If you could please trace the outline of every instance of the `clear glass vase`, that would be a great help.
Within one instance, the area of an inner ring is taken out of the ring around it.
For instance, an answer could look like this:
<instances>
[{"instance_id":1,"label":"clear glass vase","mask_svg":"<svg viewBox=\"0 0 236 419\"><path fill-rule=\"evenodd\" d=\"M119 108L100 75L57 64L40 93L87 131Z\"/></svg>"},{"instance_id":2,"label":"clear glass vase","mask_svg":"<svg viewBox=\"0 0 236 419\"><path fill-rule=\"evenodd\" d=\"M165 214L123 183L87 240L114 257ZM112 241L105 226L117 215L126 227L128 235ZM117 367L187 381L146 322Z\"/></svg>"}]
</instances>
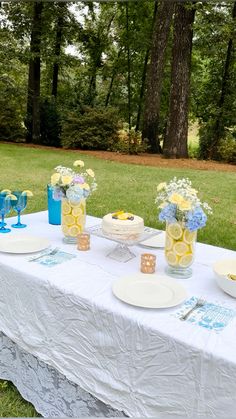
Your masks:
<instances>
[{"instance_id":1,"label":"clear glass vase","mask_svg":"<svg viewBox=\"0 0 236 419\"><path fill-rule=\"evenodd\" d=\"M176 223L166 223L166 228L165 256L167 263L166 273L170 276L177 278L188 278L192 276L192 271L191 266L193 262L195 254L195 247L197 236L197 231L191 232L186 228L184 223L178 222Z\"/></svg>"},{"instance_id":2,"label":"clear glass vase","mask_svg":"<svg viewBox=\"0 0 236 419\"><path fill-rule=\"evenodd\" d=\"M62 231L64 235L63 241L66 243L76 243L78 234L82 233L84 231L86 220L86 200L82 199L79 203L72 202L63 197L61 205L61 221Z\"/></svg>"}]
</instances>

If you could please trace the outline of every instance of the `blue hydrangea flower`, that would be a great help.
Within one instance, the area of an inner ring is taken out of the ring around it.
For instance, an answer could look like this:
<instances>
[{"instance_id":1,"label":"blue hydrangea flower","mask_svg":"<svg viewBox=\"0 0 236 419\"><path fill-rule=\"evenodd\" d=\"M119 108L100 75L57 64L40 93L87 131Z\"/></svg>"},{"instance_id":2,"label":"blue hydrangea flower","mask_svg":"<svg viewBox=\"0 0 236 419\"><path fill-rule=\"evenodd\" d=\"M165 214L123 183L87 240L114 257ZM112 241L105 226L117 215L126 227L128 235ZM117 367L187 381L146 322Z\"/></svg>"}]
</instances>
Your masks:
<instances>
[{"instance_id":1,"label":"blue hydrangea flower","mask_svg":"<svg viewBox=\"0 0 236 419\"><path fill-rule=\"evenodd\" d=\"M85 190L84 188L83 193L85 200L90 194L90 190L86 189Z\"/></svg>"},{"instance_id":2,"label":"blue hydrangea flower","mask_svg":"<svg viewBox=\"0 0 236 419\"><path fill-rule=\"evenodd\" d=\"M206 225L207 217L201 207L198 207L193 211L188 212L187 216L186 227L189 231L195 231L205 226Z\"/></svg>"},{"instance_id":3,"label":"blue hydrangea flower","mask_svg":"<svg viewBox=\"0 0 236 419\"><path fill-rule=\"evenodd\" d=\"M173 223L177 221L176 218L176 205L174 204L170 204L166 206L161 210L161 211L159 215L159 219L160 221L164 221Z\"/></svg>"},{"instance_id":4,"label":"blue hydrangea flower","mask_svg":"<svg viewBox=\"0 0 236 419\"><path fill-rule=\"evenodd\" d=\"M53 187L53 199L56 201L60 201L64 196L65 198L65 196L62 190L58 187Z\"/></svg>"},{"instance_id":5,"label":"blue hydrangea flower","mask_svg":"<svg viewBox=\"0 0 236 419\"><path fill-rule=\"evenodd\" d=\"M71 186L69 187L66 192L66 197L71 201L77 203L79 203L84 196L83 189L78 185L80 184L75 184L77 185Z\"/></svg>"}]
</instances>

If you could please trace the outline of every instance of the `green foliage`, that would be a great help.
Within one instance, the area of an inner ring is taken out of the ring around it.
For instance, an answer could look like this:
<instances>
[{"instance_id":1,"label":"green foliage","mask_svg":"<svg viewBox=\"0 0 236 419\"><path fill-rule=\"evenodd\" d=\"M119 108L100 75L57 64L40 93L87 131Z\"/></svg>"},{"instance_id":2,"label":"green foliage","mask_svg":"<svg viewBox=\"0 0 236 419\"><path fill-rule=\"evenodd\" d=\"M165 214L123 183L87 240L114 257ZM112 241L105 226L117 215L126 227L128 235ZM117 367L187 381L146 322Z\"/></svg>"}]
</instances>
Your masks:
<instances>
[{"instance_id":1,"label":"green foliage","mask_svg":"<svg viewBox=\"0 0 236 419\"><path fill-rule=\"evenodd\" d=\"M208 159L211 147L212 147L212 139L214 138L215 132L215 125L214 121L210 120L208 123L204 123L200 126L199 133L199 157L203 159Z\"/></svg>"},{"instance_id":2,"label":"green foliage","mask_svg":"<svg viewBox=\"0 0 236 419\"><path fill-rule=\"evenodd\" d=\"M110 149L114 151L126 154L138 154L147 151L147 144L144 142L142 142L142 137L141 132L136 132L134 128L132 128L129 132L129 130L126 123L122 129L118 131L118 136L117 140Z\"/></svg>"},{"instance_id":3,"label":"green foliage","mask_svg":"<svg viewBox=\"0 0 236 419\"><path fill-rule=\"evenodd\" d=\"M233 137L232 134L229 133L227 137L223 140L221 140L218 147L217 146L217 151L218 159L223 161L236 164L236 138Z\"/></svg>"},{"instance_id":4,"label":"green foliage","mask_svg":"<svg viewBox=\"0 0 236 419\"><path fill-rule=\"evenodd\" d=\"M188 148L188 154L190 158L198 159L199 157L199 145L194 143L189 143Z\"/></svg>"},{"instance_id":5,"label":"green foliage","mask_svg":"<svg viewBox=\"0 0 236 419\"><path fill-rule=\"evenodd\" d=\"M0 119L0 140L17 142L23 140L25 132L20 120L17 110L14 106L14 104L5 98L5 100L0 99L0 106L1 110Z\"/></svg>"},{"instance_id":6,"label":"green foliage","mask_svg":"<svg viewBox=\"0 0 236 419\"><path fill-rule=\"evenodd\" d=\"M229 129L234 129L236 122L236 54L234 46L235 42L235 18L232 17L232 11L235 3L222 3L215 5L209 2L201 5L196 15L196 20L194 28L194 40L192 66L191 101L191 113L201 122L200 137L200 157L205 159L212 157L219 159L221 155L217 152L217 148L219 139L225 140Z\"/></svg>"},{"instance_id":7,"label":"green foliage","mask_svg":"<svg viewBox=\"0 0 236 419\"><path fill-rule=\"evenodd\" d=\"M144 96L140 93L145 79L145 59L150 51L154 4L148 0L128 4L129 28L127 33L126 2L82 2L68 3L50 2L43 8L41 50L41 98L48 98L48 104L43 100L41 111L42 115L41 126L42 144L60 146L60 121L59 114L69 116L64 123L64 133L73 131L72 147L77 147L77 143L86 148L99 148L106 149L111 146L122 152L140 153L140 145L131 132L131 142L116 140L108 141L105 134L95 128L98 122L93 119L93 124L89 126L90 115L85 118L84 107L88 105L105 110L107 105L115 108L120 120L128 121L127 60L127 51L130 50L131 104L131 125L135 127L139 105L143 111ZM228 130L233 130L236 125L236 54L235 21L232 17L233 3L196 2L197 8L193 36L190 118L199 121L201 128L200 157L209 158L216 120L220 118L221 135L216 138L226 139ZM27 99L27 84L29 59L33 57L30 51L30 39L32 19L33 2L3 2L0 11L1 18L0 35L0 139L13 141L22 140L25 133L24 127ZM165 133L168 117L173 29L171 29L166 55L161 100L161 106L159 126L159 136L162 140ZM230 38L234 40L226 86L224 93L224 104L220 107L225 62ZM57 106L51 101L52 71L55 61L59 66ZM62 22L62 32L60 56L55 56L56 29L60 18ZM79 130L84 132L82 138L77 138L77 127L74 131L70 119L82 120ZM198 157L198 150L191 145L189 149L190 156ZM72 55L68 53L66 46L76 47L77 55ZM214 157L219 158L226 155L217 151ZM63 133L63 141L68 147L69 135L66 139ZM77 9L77 16L73 14L72 9ZM140 118L140 128L142 124L142 112Z\"/></svg>"},{"instance_id":8,"label":"green foliage","mask_svg":"<svg viewBox=\"0 0 236 419\"><path fill-rule=\"evenodd\" d=\"M41 135L40 140L40 144L50 146L61 147L60 141L61 127L61 120L56 101L52 98L53 99L46 99L41 103L40 116L40 129Z\"/></svg>"},{"instance_id":9,"label":"green foliage","mask_svg":"<svg viewBox=\"0 0 236 419\"><path fill-rule=\"evenodd\" d=\"M0 140L13 141L21 141L25 134L23 122L23 118L25 107L25 92L26 80L25 75L26 67L19 61L19 49L16 41L14 38L12 33L5 28L0 27L0 110Z\"/></svg>"},{"instance_id":10,"label":"green foliage","mask_svg":"<svg viewBox=\"0 0 236 419\"><path fill-rule=\"evenodd\" d=\"M86 107L83 113L74 111L69 113L63 124L62 137L62 146L65 148L70 148L75 149L79 148L84 149L104 150L111 149L117 138L117 132L119 128L119 117L116 109L110 108L103 109Z\"/></svg>"}]
</instances>

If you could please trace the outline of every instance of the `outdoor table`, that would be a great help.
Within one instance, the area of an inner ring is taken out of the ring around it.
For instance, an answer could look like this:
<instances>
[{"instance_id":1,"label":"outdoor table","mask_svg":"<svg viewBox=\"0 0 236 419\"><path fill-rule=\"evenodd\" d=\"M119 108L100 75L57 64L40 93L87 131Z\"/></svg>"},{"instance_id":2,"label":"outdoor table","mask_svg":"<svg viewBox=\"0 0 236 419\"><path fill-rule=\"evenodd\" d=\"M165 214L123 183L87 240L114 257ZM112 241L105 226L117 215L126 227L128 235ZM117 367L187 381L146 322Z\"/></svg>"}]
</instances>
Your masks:
<instances>
[{"instance_id":1,"label":"outdoor table","mask_svg":"<svg viewBox=\"0 0 236 419\"><path fill-rule=\"evenodd\" d=\"M139 308L123 303L112 294L111 285L116 279L140 272L140 256L145 250L137 245L132 248L137 257L125 263L118 262L106 256L116 244L103 238L91 236L91 251L79 252L74 245L63 244L60 226L48 225L46 211L22 216L28 227L23 231L14 231L13 234L28 234L49 238L52 247L58 246L65 251L74 254L75 258L53 267L47 267L35 262L29 262L29 254L0 254L0 325L1 335L0 378L12 380L26 399L32 402L43 416L120 416L124 415L142 417L218 417L223 414L228 418L235 418L236 386L236 323L235 318L219 333L180 320L175 314L179 308L155 309ZM236 309L236 300L219 289L215 281L212 265L218 259L236 257L235 251L197 243L196 255L191 279L178 280L187 290L188 298L204 296L209 301L217 301L228 307ZM163 249L151 249L157 258L156 275L163 274L166 265ZM87 216L86 227L100 223L100 219ZM82 392L81 400L78 392Z\"/></svg>"}]
</instances>

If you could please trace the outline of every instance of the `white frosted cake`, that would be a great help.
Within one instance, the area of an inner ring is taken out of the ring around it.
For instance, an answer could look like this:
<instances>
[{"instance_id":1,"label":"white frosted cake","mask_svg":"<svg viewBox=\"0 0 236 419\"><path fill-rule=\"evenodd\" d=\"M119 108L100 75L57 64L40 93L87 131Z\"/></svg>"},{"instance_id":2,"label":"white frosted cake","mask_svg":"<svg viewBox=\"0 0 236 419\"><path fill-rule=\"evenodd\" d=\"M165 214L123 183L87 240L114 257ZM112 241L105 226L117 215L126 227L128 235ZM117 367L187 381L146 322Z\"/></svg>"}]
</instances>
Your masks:
<instances>
[{"instance_id":1,"label":"white frosted cake","mask_svg":"<svg viewBox=\"0 0 236 419\"><path fill-rule=\"evenodd\" d=\"M119 211L115 213L110 213L104 216L102 220L102 228L103 234L115 239L126 240L138 240L143 232L144 230L144 222L142 218L138 216L122 211Z\"/></svg>"}]
</instances>

